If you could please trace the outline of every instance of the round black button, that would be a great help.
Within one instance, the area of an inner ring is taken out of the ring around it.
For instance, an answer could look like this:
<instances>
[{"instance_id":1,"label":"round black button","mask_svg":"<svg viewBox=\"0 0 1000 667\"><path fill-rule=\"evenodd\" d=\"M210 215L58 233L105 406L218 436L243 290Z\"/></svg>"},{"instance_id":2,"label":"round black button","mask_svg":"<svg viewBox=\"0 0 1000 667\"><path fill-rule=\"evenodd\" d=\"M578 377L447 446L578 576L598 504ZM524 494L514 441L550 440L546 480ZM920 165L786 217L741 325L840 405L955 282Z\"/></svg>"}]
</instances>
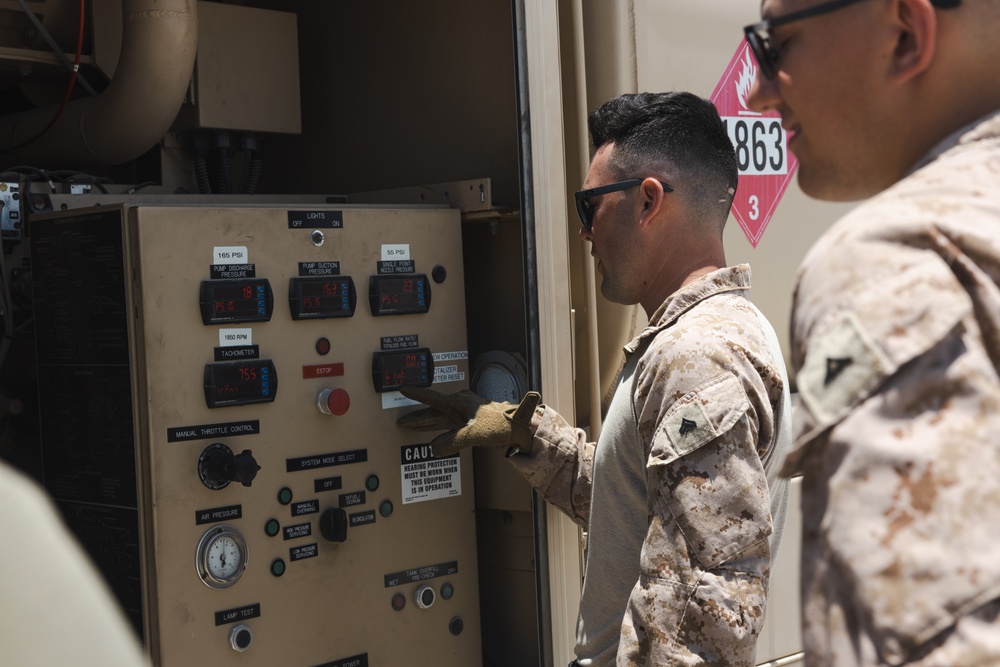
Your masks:
<instances>
[{"instance_id":1,"label":"round black button","mask_svg":"<svg viewBox=\"0 0 1000 667\"><path fill-rule=\"evenodd\" d=\"M321 337L316 341L315 348L317 353L321 355L325 355L329 353L331 349L331 344L329 340L325 337Z\"/></svg>"},{"instance_id":2,"label":"round black button","mask_svg":"<svg viewBox=\"0 0 1000 667\"><path fill-rule=\"evenodd\" d=\"M415 599L418 607L422 609L428 609L433 605L436 599L436 594L433 588L429 586L423 586L416 591Z\"/></svg>"},{"instance_id":3,"label":"round black button","mask_svg":"<svg viewBox=\"0 0 1000 667\"><path fill-rule=\"evenodd\" d=\"M448 628L450 633L456 636L462 633L464 629L464 624L461 618L456 616L451 619L449 623Z\"/></svg>"}]
</instances>

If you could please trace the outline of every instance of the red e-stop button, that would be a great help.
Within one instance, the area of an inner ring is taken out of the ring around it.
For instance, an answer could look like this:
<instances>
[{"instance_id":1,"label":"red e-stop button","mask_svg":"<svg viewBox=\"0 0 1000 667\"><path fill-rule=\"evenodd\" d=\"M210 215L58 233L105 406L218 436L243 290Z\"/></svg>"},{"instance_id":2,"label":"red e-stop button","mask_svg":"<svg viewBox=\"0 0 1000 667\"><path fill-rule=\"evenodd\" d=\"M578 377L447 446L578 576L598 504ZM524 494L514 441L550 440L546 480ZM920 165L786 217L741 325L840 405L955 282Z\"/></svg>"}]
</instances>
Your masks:
<instances>
[{"instance_id":1,"label":"red e-stop button","mask_svg":"<svg viewBox=\"0 0 1000 667\"><path fill-rule=\"evenodd\" d=\"M347 391L342 388L337 388L333 389L327 388L320 391L317 396L316 405L320 412L324 414L331 414L335 416L342 416L347 412L350 406L350 397Z\"/></svg>"}]
</instances>

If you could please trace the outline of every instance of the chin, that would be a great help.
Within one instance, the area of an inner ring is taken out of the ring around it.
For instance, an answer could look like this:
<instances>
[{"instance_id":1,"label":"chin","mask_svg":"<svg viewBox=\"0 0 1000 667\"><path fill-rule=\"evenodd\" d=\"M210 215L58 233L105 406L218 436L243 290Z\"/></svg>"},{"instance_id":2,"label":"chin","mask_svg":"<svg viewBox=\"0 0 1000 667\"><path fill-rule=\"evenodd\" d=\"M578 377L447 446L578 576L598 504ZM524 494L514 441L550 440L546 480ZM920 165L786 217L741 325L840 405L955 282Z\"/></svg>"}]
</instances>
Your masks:
<instances>
[{"instance_id":1,"label":"chin","mask_svg":"<svg viewBox=\"0 0 1000 667\"><path fill-rule=\"evenodd\" d=\"M620 300L616 297L616 293L613 286L609 286L606 277L601 286L601 293L604 298L608 301L615 303L620 303Z\"/></svg>"},{"instance_id":2,"label":"chin","mask_svg":"<svg viewBox=\"0 0 1000 667\"><path fill-rule=\"evenodd\" d=\"M836 202L852 202L870 197L881 191L884 187L873 187L871 181L866 181L858 171L852 171L845 177L837 173L837 169L830 167L819 169L811 169L800 159L797 179L801 190L808 196L817 200Z\"/></svg>"},{"instance_id":3,"label":"chin","mask_svg":"<svg viewBox=\"0 0 1000 667\"><path fill-rule=\"evenodd\" d=\"M601 284L601 292L603 297L610 302L623 305L631 305L639 302L637 301L639 300L630 298L614 288L613 286L609 286L606 280Z\"/></svg>"}]
</instances>

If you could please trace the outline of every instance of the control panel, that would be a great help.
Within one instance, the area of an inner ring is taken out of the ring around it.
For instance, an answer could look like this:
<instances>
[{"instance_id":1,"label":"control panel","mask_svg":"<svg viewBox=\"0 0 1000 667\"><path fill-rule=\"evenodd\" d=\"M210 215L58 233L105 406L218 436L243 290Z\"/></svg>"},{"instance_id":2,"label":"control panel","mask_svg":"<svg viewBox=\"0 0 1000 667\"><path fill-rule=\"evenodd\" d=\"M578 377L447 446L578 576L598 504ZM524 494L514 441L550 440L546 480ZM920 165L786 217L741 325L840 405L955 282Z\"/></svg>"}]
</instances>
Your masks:
<instances>
[{"instance_id":1,"label":"control panel","mask_svg":"<svg viewBox=\"0 0 1000 667\"><path fill-rule=\"evenodd\" d=\"M142 632L155 666L246 665L305 667L424 665L469 667L482 664L472 461L470 453L434 459L425 436L395 426L409 402L397 390L404 385L430 386L447 393L467 388L469 376L459 213L450 209L331 206L243 208L119 205L34 217L31 227L44 467L47 486Z\"/></svg>"}]
</instances>

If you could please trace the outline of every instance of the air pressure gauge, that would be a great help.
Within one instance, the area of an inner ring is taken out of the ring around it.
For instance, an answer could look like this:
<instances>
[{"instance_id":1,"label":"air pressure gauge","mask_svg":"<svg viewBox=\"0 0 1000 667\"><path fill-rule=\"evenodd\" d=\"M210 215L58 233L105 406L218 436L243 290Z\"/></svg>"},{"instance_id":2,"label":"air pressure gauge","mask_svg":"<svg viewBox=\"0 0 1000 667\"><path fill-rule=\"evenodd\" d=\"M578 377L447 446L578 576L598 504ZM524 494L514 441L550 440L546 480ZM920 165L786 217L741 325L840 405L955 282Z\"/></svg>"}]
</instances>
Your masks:
<instances>
[{"instance_id":1,"label":"air pressure gauge","mask_svg":"<svg viewBox=\"0 0 1000 667\"><path fill-rule=\"evenodd\" d=\"M203 535L198 544L196 554L196 567L199 577L207 586L217 589L225 589L236 583L241 577L247 565L247 548L246 541L238 530L229 525L220 525L212 528Z\"/></svg>"}]
</instances>

